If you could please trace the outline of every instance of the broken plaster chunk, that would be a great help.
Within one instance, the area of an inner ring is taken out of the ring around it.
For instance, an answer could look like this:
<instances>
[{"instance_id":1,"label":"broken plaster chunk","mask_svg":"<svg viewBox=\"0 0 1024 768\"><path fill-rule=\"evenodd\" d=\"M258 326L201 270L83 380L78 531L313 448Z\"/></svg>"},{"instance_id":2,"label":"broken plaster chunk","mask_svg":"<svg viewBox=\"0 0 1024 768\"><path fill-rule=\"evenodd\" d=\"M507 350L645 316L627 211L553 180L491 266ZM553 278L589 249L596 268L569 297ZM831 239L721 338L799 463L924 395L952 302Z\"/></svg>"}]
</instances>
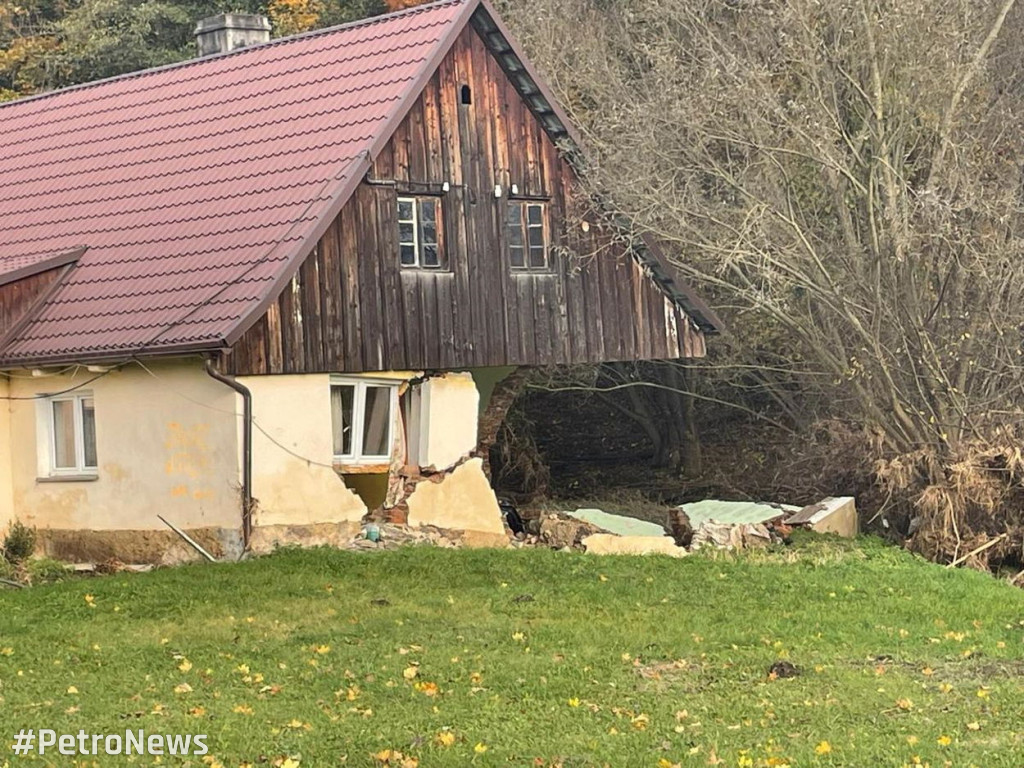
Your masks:
<instances>
[{"instance_id":1,"label":"broken plaster chunk","mask_svg":"<svg viewBox=\"0 0 1024 768\"><path fill-rule=\"evenodd\" d=\"M598 509L583 509L567 512L569 516L596 526L609 532L623 536L657 537L665 535L665 527L659 524L625 515L614 514Z\"/></svg>"},{"instance_id":2,"label":"broken plaster chunk","mask_svg":"<svg viewBox=\"0 0 1024 768\"><path fill-rule=\"evenodd\" d=\"M674 557L684 557L689 553L684 549L676 545L674 540L668 536L621 536L605 533L598 533L585 537L582 541L585 551L590 554L605 555L642 555L659 554Z\"/></svg>"},{"instance_id":3,"label":"broken plaster chunk","mask_svg":"<svg viewBox=\"0 0 1024 768\"><path fill-rule=\"evenodd\" d=\"M442 476L441 482L420 482L408 498L408 521L411 526L433 525L443 529L492 533L505 537L505 530L496 496L482 468L482 459L474 458L459 465L450 473Z\"/></svg>"}]
</instances>

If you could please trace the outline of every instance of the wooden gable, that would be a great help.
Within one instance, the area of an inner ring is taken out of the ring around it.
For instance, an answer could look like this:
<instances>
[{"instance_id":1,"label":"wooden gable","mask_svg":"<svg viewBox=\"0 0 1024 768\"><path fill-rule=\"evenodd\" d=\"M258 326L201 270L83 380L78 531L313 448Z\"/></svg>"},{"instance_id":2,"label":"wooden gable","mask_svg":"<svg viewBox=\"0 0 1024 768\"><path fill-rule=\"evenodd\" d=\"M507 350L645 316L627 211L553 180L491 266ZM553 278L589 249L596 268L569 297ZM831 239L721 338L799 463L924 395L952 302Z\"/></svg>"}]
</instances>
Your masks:
<instances>
[{"instance_id":1,"label":"wooden gable","mask_svg":"<svg viewBox=\"0 0 1024 768\"><path fill-rule=\"evenodd\" d=\"M278 298L234 346L226 366L235 374L451 369L482 366L560 364L704 356L704 335L675 303L668 299L633 257L592 219L585 228L571 216L577 178L472 25L467 25L360 185ZM401 268L398 253L397 197L420 193L434 194L440 202L447 271ZM517 197L543 200L548 207L552 270L547 273L514 273L509 267L506 220L508 197L514 184Z\"/></svg>"},{"instance_id":2,"label":"wooden gable","mask_svg":"<svg viewBox=\"0 0 1024 768\"><path fill-rule=\"evenodd\" d=\"M76 248L65 252L33 255L12 259L0 259L0 349L9 342L33 317L46 300L53 294L86 249Z\"/></svg>"}]
</instances>

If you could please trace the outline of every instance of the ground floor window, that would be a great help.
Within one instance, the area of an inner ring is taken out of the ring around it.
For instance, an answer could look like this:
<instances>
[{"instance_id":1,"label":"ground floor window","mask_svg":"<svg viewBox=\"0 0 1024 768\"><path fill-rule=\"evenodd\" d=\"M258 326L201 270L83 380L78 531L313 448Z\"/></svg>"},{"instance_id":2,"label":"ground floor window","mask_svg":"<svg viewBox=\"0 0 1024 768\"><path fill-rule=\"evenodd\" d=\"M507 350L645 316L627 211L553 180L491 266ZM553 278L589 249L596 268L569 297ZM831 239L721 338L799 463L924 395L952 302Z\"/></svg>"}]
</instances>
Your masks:
<instances>
[{"instance_id":1,"label":"ground floor window","mask_svg":"<svg viewBox=\"0 0 1024 768\"><path fill-rule=\"evenodd\" d=\"M384 381L353 379L334 377L331 383L331 407L334 460L341 463L369 463L386 462L390 460L397 400L398 384Z\"/></svg>"},{"instance_id":2,"label":"ground floor window","mask_svg":"<svg viewBox=\"0 0 1024 768\"><path fill-rule=\"evenodd\" d=\"M98 463L97 459L94 398L91 393L77 393L70 395L47 398L46 405L48 428L50 466L51 474L96 474Z\"/></svg>"}]
</instances>

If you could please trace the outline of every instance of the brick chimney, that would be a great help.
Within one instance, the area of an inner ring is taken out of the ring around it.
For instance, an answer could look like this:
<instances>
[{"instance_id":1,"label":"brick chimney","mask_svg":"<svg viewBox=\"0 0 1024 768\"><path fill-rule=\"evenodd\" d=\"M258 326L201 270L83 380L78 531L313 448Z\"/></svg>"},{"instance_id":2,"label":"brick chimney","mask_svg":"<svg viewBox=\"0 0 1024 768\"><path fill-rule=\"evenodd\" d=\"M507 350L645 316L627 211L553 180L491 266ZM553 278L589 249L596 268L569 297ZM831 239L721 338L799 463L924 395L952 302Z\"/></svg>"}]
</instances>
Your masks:
<instances>
[{"instance_id":1,"label":"brick chimney","mask_svg":"<svg viewBox=\"0 0 1024 768\"><path fill-rule=\"evenodd\" d=\"M198 22L194 33L196 37L198 56L203 57L226 52L270 41L271 26L267 17L255 14L223 13L205 18Z\"/></svg>"}]
</instances>

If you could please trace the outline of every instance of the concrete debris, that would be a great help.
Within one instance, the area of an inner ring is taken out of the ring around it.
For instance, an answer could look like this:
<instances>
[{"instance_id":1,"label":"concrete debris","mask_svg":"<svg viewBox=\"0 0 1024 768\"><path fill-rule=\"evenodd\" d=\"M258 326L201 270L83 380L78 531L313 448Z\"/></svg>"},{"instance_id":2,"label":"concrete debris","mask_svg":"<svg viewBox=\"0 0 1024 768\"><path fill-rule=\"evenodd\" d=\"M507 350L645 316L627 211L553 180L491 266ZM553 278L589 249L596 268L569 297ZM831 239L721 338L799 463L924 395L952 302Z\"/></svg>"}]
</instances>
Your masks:
<instances>
[{"instance_id":1,"label":"concrete debris","mask_svg":"<svg viewBox=\"0 0 1024 768\"><path fill-rule=\"evenodd\" d=\"M695 531L705 521L713 520L717 522L732 525L766 523L777 518L799 512L801 508L791 505L759 502L708 500L693 503L683 504L678 508L686 513Z\"/></svg>"},{"instance_id":2,"label":"concrete debris","mask_svg":"<svg viewBox=\"0 0 1024 768\"><path fill-rule=\"evenodd\" d=\"M660 524L627 516L609 513L599 509L588 509L584 508L565 513L573 518L589 523L609 532L621 536L661 537L666 534L665 528Z\"/></svg>"},{"instance_id":3,"label":"concrete debris","mask_svg":"<svg viewBox=\"0 0 1024 768\"><path fill-rule=\"evenodd\" d=\"M767 545L776 541L772 532L765 523L741 523L737 524L720 522L715 520L705 520L698 526L694 532L690 550L696 551L706 546L711 546L723 549L748 549Z\"/></svg>"},{"instance_id":4,"label":"concrete debris","mask_svg":"<svg viewBox=\"0 0 1024 768\"><path fill-rule=\"evenodd\" d=\"M676 545L672 537L663 535L659 536L621 536L610 533L598 533L585 537L582 541L583 548L588 554L605 555L639 555L660 554L675 557L683 557L689 554L687 550Z\"/></svg>"},{"instance_id":5,"label":"concrete debris","mask_svg":"<svg viewBox=\"0 0 1024 768\"><path fill-rule=\"evenodd\" d=\"M805 507L784 520L785 525L805 525L815 532L824 533L831 533L850 538L855 537L859 531L859 524L854 497L828 497L819 502Z\"/></svg>"},{"instance_id":6,"label":"concrete debris","mask_svg":"<svg viewBox=\"0 0 1024 768\"><path fill-rule=\"evenodd\" d=\"M555 513L547 513L540 518L538 539L540 544L555 549L582 549L582 540L586 537L596 533L606 533L604 529L590 522L579 520L567 514Z\"/></svg>"},{"instance_id":7,"label":"concrete debris","mask_svg":"<svg viewBox=\"0 0 1024 768\"><path fill-rule=\"evenodd\" d=\"M390 550L411 545L423 545L453 548L461 546L461 532L450 531L427 525L419 526L411 526L388 523L380 523L368 526L341 548L352 550Z\"/></svg>"}]
</instances>

